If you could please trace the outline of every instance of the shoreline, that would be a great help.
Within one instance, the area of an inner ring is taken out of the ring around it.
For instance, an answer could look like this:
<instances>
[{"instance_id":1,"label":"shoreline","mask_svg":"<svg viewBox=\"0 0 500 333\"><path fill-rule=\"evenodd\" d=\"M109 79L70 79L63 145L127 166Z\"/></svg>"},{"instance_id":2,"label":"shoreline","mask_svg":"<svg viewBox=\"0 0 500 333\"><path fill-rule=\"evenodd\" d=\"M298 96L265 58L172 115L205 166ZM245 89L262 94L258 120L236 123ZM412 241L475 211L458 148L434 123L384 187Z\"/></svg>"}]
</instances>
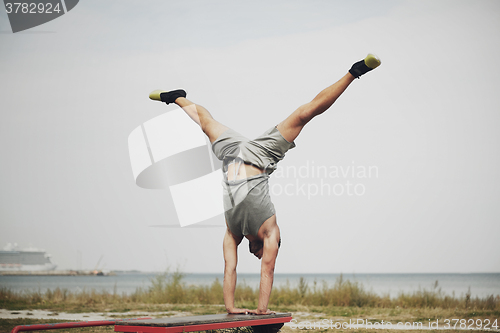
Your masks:
<instances>
[{"instance_id":1,"label":"shoreline","mask_svg":"<svg viewBox=\"0 0 500 333\"><path fill-rule=\"evenodd\" d=\"M117 274L113 272L107 273L100 271L92 271L60 270L54 270L52 271L0 271L0 276L101 276L105 275L113 276Z\"/></svg>"},{"instance_id":2,"label":"shoreline","mask_svg":"<svg viewBox=\"0 0 500 333\"><path fill-rule=\"evenodd\" d=\"M315 274L294 274L276 273L274 279L274 288L288 288L295 289L301 286L310 290L321 288L325 285L332 287L342 276L342 280L357 284L368 292L374 293L381 297L397 298L401 294L411 294L421 291L440 291L442 295L448 295L455 298L465 297L469 295L473 298L485 298L500 295L500 273L442 274ZM91 271L66 271L36 272L9 272L0 276L0 287L18 293L55 291L56 288L74 293L85 291L91 291L124 294L131 295L139 289L146 290L152 286L152 281L162 275L172 276L176 274L181 277L180 282L185 286L210 287L217 279L220 283L223 279L223 273L152 273L133 271L111 271L107 274L95 274ZM256 289L260 282L260 274L254 273L238 273L238 286Z\"/></svg>"}]
</instances>

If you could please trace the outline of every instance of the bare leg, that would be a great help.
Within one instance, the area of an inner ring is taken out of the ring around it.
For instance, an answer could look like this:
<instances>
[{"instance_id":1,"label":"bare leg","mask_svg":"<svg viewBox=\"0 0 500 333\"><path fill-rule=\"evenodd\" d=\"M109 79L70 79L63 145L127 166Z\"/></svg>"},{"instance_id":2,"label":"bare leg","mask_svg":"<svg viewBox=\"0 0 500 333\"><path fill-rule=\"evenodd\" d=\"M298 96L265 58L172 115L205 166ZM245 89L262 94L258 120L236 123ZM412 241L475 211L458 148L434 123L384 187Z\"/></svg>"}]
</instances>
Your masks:
<instances>
[{"instance_id":1,"label":"bare leg","mask_svg":"<svg viewBox=\"0 0 500 333\"><path fill-rule=\"evenodd\" d=\"M286 140L290 142L294 141L301 131L304 126L314 117L326 111L346 89L353 81L356 78L348 72L347 74L334 84L326 88L322 91L310 102L301 106L276 127Z\"/></svg>"},{"instance_id":2,"label":"bare leg","mask_svg":"<svg viewBox=\"0 0 500 333\"><path fill-rule=\"evenodd\" d=\"M180 97L175 100L175 103L183 109L188 115L194 121L199 125L203 131L208 137L211 143L212 143L225 131L230 128L223 125L214 119L207 109L190 101L183 97Z\"/></svg>"}]
</instances>

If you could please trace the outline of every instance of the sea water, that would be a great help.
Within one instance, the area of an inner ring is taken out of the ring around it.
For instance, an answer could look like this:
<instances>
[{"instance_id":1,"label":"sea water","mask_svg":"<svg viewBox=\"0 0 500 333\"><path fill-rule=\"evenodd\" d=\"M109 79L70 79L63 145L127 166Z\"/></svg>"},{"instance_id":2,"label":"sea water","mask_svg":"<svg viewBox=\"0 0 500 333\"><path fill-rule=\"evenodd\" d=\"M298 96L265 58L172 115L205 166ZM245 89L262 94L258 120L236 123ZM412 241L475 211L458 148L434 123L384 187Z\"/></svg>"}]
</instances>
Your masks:
<instances>
[{"instance_id":1,"label":"sea water","mask_svg":"<svg viewBox=\"0 0 500 333\"><path fill-rule=\"evenodd\" d=\"M395 298L401 292L410 293L420 290L440 290L444 293L451 296L459 297L463 296L470 291L471 296L483 298L492 295L500 295L500 273L441 274L437 273L430 273L426 274L343 274L343 279L359 283L367 291L371 291L379 295L388 295ZM151 280L160 273L119 273L115 275L103 276L0 276L0 288L7 288L13 291L37 291L44 292L48 289L53 290L57 288L66 289L72 292L87 291L91 290L131 294L139 288L146 290L151 286ZM306 282L309 288L313 288L315 284L319 288L325 283L329 286L333 286L341 274L282 274L276 273L274 283L275 287L288 285L293 288L298 286L301 278ZM189 273L184 275L183 282L187 285L211 285L217 278L222 284L224 274L206 273ZM253 288L259 288L260 274L240 274L238 276L238 283L247 285Z\"/></svg>"}]
</instances>

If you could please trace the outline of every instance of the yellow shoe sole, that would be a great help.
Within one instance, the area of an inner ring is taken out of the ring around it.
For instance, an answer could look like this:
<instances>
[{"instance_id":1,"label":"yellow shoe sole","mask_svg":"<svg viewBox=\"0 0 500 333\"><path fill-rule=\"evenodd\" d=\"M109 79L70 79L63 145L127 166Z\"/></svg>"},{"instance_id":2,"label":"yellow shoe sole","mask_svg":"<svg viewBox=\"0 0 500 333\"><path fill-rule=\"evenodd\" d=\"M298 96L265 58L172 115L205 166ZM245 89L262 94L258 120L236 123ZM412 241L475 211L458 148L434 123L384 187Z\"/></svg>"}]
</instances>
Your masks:
<instances>
[{"instance_id":1,"label":"yellow shoe sole","mask_svg":"<svg viewBox=\"0 0 500 333\"><path fill-rule=\"evenodd\" d=\"M162 90L155 90L153 91L149 94L149 98L152 100L161 101L161 99L160 94L166 91Z\"/></svg>"},{"instance_id":2,"label":"yellow shoe sole","mask_svg":"<svg viewBox=\"0 0 500 333\"><path fill-rule=\"evenodd\" d=\"M381 62L379 58L376 56L372 54L368 54L368 55L364 60L366 66L372 69L376 68L376 67L380 66Z\"/></svg>"}]
</instances>

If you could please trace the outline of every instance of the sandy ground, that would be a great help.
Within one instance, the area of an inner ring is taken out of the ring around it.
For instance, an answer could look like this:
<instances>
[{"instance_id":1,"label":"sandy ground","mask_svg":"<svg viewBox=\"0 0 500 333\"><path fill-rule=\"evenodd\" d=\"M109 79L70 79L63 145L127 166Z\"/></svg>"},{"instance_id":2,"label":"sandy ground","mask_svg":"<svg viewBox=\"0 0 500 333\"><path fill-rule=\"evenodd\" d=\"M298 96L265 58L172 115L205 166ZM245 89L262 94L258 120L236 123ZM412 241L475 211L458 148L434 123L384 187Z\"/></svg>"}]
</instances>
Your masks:
<instances>
[{"instance_id":1,"label":"sandy ground","mask_svg":"<svg viewBox=\"0 0 500 333\"><path fill-rule=\"evenodd\" d=\"M87 313L75 313L55 312L43 310L10 310L0 309L0 319L30 318L31 319L59 319L64 320L87 321L108 320L126 317L130 318L155 317L180 317L194 315L189 312L170 311L162 312L147 312L133 311L121 313L117 312ZM293 313L293 317L299 321L303 321L309 318L308 320L320 320L327 317L325 314L318 313L298 312ZM331 318L334 320L342 320L342 318Z\"/></svg>"},{"instance_id":2,"label":"sandy ground","mask_svg":"<svg viewBox=\"0 0 500 333\"><path fill-rule=\"evenodd\" d=\"M22 310L16 311L0 309L0 319L14 319L19 318L42 319L56 319L62 322L67 321L90 321L109 320L126 317L129 318L141 318L148 317L152 318L165 317L181 317L193 315L189 312L170 311L164 312L147 312L133 311L121 313L115 312L91 313L74 313L56 312L41 310ZM396 325L379 327L366 327L366 325L356 325L354 318L351 325L348 319L341 317L327 317L327 315L320 313L296 312L291 315L293 315L293 322L285 324L286 331L298 331L307 330L320 331L327 330L337 331L335 330L367 329L371 331L390 330L414 330L417 328L397 326ZM437 328L424 325L417 330L447 330L441 325ZM346 327L342 328L332 327L336 322L341 323L345 323ZM490 329L489 332L500 332L500 330Z\"/></svg>"},{"instance_id":3,"label":"sandy ground","mask_svg":"<svg viewBox=\"0 0 500 333\"><path fill-rule=\"evenodd\" d=\"M122 313L118 312L88 313L74 313L56 312L41 310L14 310L16 311L0 309L0 319L30 318L31 319L59 319L62 321L68 320L81 321L88 321L109 320L126 317L133 318L156 317L179 317L192 315L191 313L187 312L167 311L169 312L145 312L133 311Z\"/></svg>"}]
</instances>

